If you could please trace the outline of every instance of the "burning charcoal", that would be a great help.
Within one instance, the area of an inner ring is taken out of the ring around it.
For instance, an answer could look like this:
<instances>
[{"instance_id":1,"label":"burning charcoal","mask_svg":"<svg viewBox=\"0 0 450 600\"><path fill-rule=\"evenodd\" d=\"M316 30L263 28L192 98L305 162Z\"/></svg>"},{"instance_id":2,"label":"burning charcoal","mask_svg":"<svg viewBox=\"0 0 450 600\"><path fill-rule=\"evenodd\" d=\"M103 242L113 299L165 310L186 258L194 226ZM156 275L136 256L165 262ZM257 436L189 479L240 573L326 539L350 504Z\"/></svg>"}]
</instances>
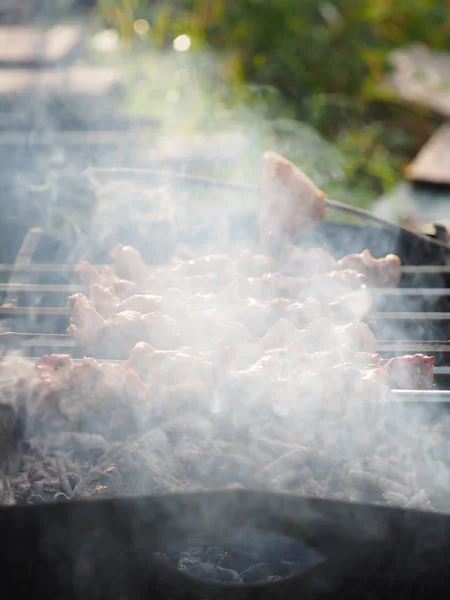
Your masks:
<instances>
[{"instance_id":1,"label":"burning charcoal","mask_svg":"<svg viewBox=\"0 0 450 600\"><path fill-rule=\"evenodd\" d=\"M376 457L372 457L365 460L364 465L366 470L379 474L388 479L399 482L401 484L407 487L411 484L411 478L410 474L390 463Z\"/></svg>"},{"instance_id":2,"label":"burning charcoal","mask_svg":"<svg viewBox=\"0 0 450 600\"><path fill-rule=\"evenodd\" d=\"M244 571L240 572L240 577L244 583L254 583L266 580L269 576L273 575L273 571L268 563L260 563L250 567Z\"/></svg>"},{"instance_id":3,"label":"burning charcoal","mask_svg":"<svg viewBox=\"0 0 450 600\"><path fill-rule=\"evenodd\" d=\"M210 563L199 562L199 563L188 565L179 565L184 571L188 572L191 576L203 579L210 579L230 583L240 583L242 581L237 572L233 570L215 566Z\"/></svg>"},{"instance_id":4,"label":"burning charcoal","mask_svg":"<svg viewBox=\"0 0 450 600\"><path fill-rule=\"evenodd\" d=\"M376 474L359 470L350 470L349 475L350 481L356 485L361 485L380 493L387 492L394 492L407 497L410 495L409 488L388 478L380 476Z\"/></svg>"},{"instance_id":5,"label":"burning charcoal","mask_svg":"<svg viewBox=\"0 0 450 600\"><path fill-rule=\"evenodd\" d=\"M49 436L44 439L42 444L45 455L53 454L58 452L73 453L81 459L89 459L95 461L110 447L108 443L103 436L96 434L80 432L66 432Z\"/></svg>"},{"instance_id":6,"label":"burning charcoal","mask_svg":"<svg viewBox=\"0 0 450 600\"><path fill-rule=\"evenodd\" d=\"M186 558L199 559L201 558L204 553L204 548L201 546L191 546L188 551L187 551L180 553L180 557Z\"/></svg>"},{"instance_id":7,"label":"burning charcoal","mask_svg":"<svg viewBox=\"0 0 450 600\"><path fill-rule=\"evenodd\" d=\"M10 482L6 477L0 476L0 504L5 506L12 505L16 504L16 500L15 495Z\"/></svg>"},{"instance_id":8,"label":"burning charcoal","mask_svg":"<svg viewBox=\"0 0 450 600\"><path fill-rule=\"evenodd\" d=\"M72 497L72 488L68 478L67 473L66 466L64 461L60 456L56 460L57 472L58 470L59 483L61 490L67 497Z\"/></svg>"},{"instance_id":9,"label":"burning charcoal","mask_svg":"<svg viewBox=\"0 0 450 600\"><path fill-rule=\"evenodd\" d=\"M122 444L113 450L104 455L96 467L89 472L80 482L74 491L77 496L82 496L86 495L108 497L122 495L128 495L171 492L181 488L181 481L185 484L190 483L180 461L177 461L166 435L159 429L154 429L133 441Z\"/></svg>"},{"instance_id":10,"label":"burning charcoal","mask_svg":"<svg viewBox=\"0 0 450 600\"><path fill-rule=\"evenodd\" d=\"M325 499L330 499L330 492L328 487L325 483L318 481L314 479L310 479L296 492L302 495L308 496Z\"/></svg>"},{"instance_id":11,"label":"burning charcoal","mask_svg":"<svg viewBox=\"0 0 450 600\"><path fill-rule=\"evenodd\" d=\"M54 497L53 499L56 501L61 502L69 501L71 495L69 496L62 492L57 492Z\"/></svg>"},{"instance_id":12,"label":"burning charcoal","mask_svg":"<svg viewBox=\"0 0 450 600\"><path fill-rule=\"evenodd\" d=\"M268 465L264 468L265 478L271 480L275 479L280 474L287 473L291 473L295 471L299 471L303 466L308 466L317 477L323 466L323 471L322 476L326 475L330 469L339 465L340 461L310 448L298 446L296 450L286 453Z\"/></svg>"},{"instance_id":13,"label":"burning charcoal","mask_svg":"<svg viewBox=\"0 0 450 600\"><path fill-rule=\"evenodd\" d=\"M270 481L270 487L275 490L289 490L294 489L298 487L313 477L312 471L308 466L304 465L304 466L299 467L299 469L291 472L282 474Z\"/></svg>"},{"instance_id":14,"label":"burning charcoal","mask_svg":"<svg viewBox=\"0 0 450 600\"><path fill-rule=\"evenodd\" d=\"M383 501L388 505L400 507L406 507L408 503L408 499L404 495L394 492L386 492L382 494ZM384 504L381 501L380 504Z\"/></svg>"},{"instance_id":15,"label":"burning charcoal","mask_svg":"<svg viewBox=\"0 0 450 600\"><path fill-rule=\"evenodd\" d=\"M42 481L50 479L50 477L48 473L43 469L33 465L31 465L28 472L28 479L32 484L35 482Z\"/></svg>"},{"instance_id":16,"label":"burning charcoal","mask_svg":"<svg viewBox=\"0 0 450 600\"><path fill-rule=\"evenodd\" d=\"M227 484L237 481L243 481L247 485L251 486L255 479L256 474L253 463L246 457L239 455L227 454L219 452L215 452L200 468L199 477L202 482L209 487L217 486L222 487Z\"/></svg>"},{"instance_id":17,"label":"burning charcoal","mask_svg":"<svg viewBox=\"0 0 450 600\"><path fill-rule=\"evenodd\" d=\"M121 405L114 408L108 425L109 433L108 438L113 441L121 441L144 432L144 426L143 417L136 408L129 405Z\"/></svg>"},{"instance_id":18,"label":"burning charcoal","mask_svg":"<svg viewBox=\"0 0 450 600\"><path fill-rule=\"evenodd\" d=\"M73 490L79 482L80 480L80 478L78 474L71 472L70 471L67 475L70 485L72 489Z\"/></svg>"},{"instance_id":19,"label":"burning charcoal","mask_svg":"<svg viewBox=\"0 0 450 600\"><path fill-rule=\"evenodd\" d=\"M190 556L189 552L184 552L179 555L180 557L178 561L178 568L183 569L187 568L189 569L190 567L197 566L201 564L201 557L199 556Z\"/></svg>"},{"instance_id":20,"label":"burning charcoal","mask_svg":"<svg viewBox=\"0 0 450 600\"><path fill-rule=\"evenodd\" d=\"M422 489L412 496L412 497L407 504L407 508L415 509L428 510L430 509L430 500L429 500L426 492Z\"/></svg>"},{"instance_id":21,"label":"burning charcoal","mask_svg":"<svg viewBox=\"0 0 450 600\"><path fill-rule=\"evenodd\" d=\"M170 563L171 561L171 560L166 554L159 552L155 552L153 555L154 558L163 562Z\"/></svg>"},{"instance_id":22,"label":"burning charcoal","mask_svg":"<svg viewBox=\"0 0 450 600\"><path fill-rule=\"evenodd\" d=\"M229 484L224 487L224 489L229 490L243 490L247 487L242 484L237 482L232 482L234 483Z\"/></svg>"},{"instance_id":23,"label":"burning charcoal","mask_svg":"<svg viewBox=\"0 0 450 600\"><path fill-rule=\"evenodd\" d=\"M225 566L221 564L224 560L227 553L224 547L220 546L211 546L206 549L205 554L208 561L215 565Z\"/></svg>"}]
</instances>

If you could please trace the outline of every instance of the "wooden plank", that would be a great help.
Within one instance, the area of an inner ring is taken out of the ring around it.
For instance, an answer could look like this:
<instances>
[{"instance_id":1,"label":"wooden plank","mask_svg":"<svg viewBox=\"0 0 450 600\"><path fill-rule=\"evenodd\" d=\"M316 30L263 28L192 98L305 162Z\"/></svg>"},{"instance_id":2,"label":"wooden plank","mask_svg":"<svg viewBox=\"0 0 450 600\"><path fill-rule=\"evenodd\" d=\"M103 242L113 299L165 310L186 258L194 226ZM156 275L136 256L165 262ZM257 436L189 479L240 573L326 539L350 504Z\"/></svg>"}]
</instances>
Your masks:
<instances>
[{"instance_id":1,"label":"wooden plank","mask_svg":"<svg viewBox=\"0 0 450 600\"><path fill-rule=\"evenodd\" d=\"M390 59L394 72L386 78L384 85L393 90L400 99L425 106L437 113L446 117L450 117L450 54L441 52L432 51L423 46L415 46L396 51L391 54Z\"/></svg>"},{"instance_id":2,"label":"wooden plank","mask_svg":"<svg viewBox=\"0 0 450 600\"><path fill-rule=\"evenodd\" d=\"M424 182L445 185L450 185L450 122L439 128L421 150L417 156L410 165L406 168L406 176L411 180L418 182Z\"/></svg>"},{"instance_id":3,"label":"wooden plank","mask_svg":"<svg viewBox=\"0 0 450 600\"><path fill-rule=\"evenodd\" d=\"M8 97L23 96L33 94L33 98L37 93L70 97L75 96L95 97L104 96L118 90L122 80L120 70L113 68L105 68L85 66L76 66L65 69L44 69L40 70L20 69L0 70L0 95Z\"/></svg>"},{"instance_id":4,"label":"wooden plank","mask_svg":"<svg viewBox=\"0 0 450 600\"><path fill-rule=\"evenodd\" d=\"M14 66L51 65L68 58L79 46L82 38L80 28L72 26L56 26L49 30L45 30L34 27L14 26L0 26L0 63Z\"/></svg>"}]
</instances>

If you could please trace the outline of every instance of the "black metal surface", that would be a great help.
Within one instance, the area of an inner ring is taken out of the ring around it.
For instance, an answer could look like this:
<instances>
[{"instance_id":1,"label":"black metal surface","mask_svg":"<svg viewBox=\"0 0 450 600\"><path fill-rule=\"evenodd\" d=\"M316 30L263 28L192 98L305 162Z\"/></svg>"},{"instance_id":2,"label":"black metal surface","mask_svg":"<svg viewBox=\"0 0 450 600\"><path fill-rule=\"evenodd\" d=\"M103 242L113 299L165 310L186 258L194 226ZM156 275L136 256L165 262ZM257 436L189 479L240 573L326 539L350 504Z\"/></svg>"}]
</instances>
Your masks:
<instances>
[{"instance_id":1,"label":"black metal surface","mask_svg":"<svg viewBox=\"0 0 450 600\"><path fill-rule=\"evenodd\" d=\"M0 523L4 548L0 565L3 596L9 599L35 597L75 599L126 598L190 599L223 598L359 598L448 598L450 593L450 517L445 515L303 498L293 495L243 491L229 491L132 499L88 501L0 509ZM156 559L154 554L199 532L213 539L222 539L232 532L250 526L266 532L277 532L312 546L327 559L298 575L271 584L237 585L207 582L194 579Z\"/></svg>"}]
</instances>

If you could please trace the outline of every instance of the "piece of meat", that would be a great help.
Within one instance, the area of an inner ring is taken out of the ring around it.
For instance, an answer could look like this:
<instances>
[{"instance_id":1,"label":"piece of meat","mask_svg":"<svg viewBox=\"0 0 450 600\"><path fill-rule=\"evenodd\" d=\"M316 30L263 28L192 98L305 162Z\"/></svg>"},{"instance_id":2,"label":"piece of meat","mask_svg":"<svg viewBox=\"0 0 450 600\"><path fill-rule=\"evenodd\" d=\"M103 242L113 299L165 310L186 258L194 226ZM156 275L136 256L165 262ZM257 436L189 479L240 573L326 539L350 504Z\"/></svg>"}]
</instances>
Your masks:
<instances>
[{"instance_id":1,"label":"piece of meat","mask_svg":"<svg viewBox=\"0 0 450 600\"><path fill-rule=\"evenodd\" d=\"M160 296L147 294L137 294L127 298L118 304L115 312L121 312L129 310L143 313L143 314L161 311L162 305L162 300Z\"/></svg>"},{"instance_id":2,"label":"piece of meat","mask_svg":"<svg viewBox=\"0 0 450 600\"><path fill-rule=\"evenodd\" d=\"M71 319L71 323L66 332L73 337L82 345L87 347L93 344L97 340L99 333L105 322L101 315L97 311L92 303L82 294L79 293L68 297L67 307L73 311L73 316Z\"/></svg>"},{"instance_id":3,"label":"piece of meat","mask_svg":"<svg viewBox=\"0 0 450 600\"><path fill-rule=\"evenodd\" d=\"M256 338L260 337L265 334L274 321L272 317L271 305L251 298L246 299L248 300L243 301L237 306L232 308L234 319L245 326L251 335Z\"/></svg>"},{"instance_id":4,"label":"piece of meat","mask_svg":"<svg viewBox=\"0 0 450 600\"><path fill-rule=\"evenodd\" d=\"M237 262L237 273L245 277L261 277L264 275L275 271L277 267L277 261L272 257L261 254L255 254L249 249L243 249L241 252Z\"/></svg>"},{"instance_id":5,"label":"piece of meat","mask_svg":"<svg viewBox=\"0 0 450 600\"><path fill-rule=\"evenodd\" d=\"M329 350L341 347L348 347L361 352L375 353L376 349L376 340L374 334L366 324L362 322L353 322L343 326L336 326L331 322L325 318L309 324L303 331L301 339L308 351L314 351Z\"/></svg>"},{"instance_id":6,"label":"piece of meat","mask_svg":"<svg viewBox=\"0 0 450 600\"><path fill-rule=\"evenodd\" d=\"M96 283L108 287L116 283L119 279L110 265L104 265L99 269L98 269L85 260L79 265L78 270L82 284L88 287Z\"/></svg>"},{"instance_id":7,"label":"piece of meat","mask_svg":"<svg viewBox=\"0 0 450 600\"><path fill-rule=\"evenodd\" d=\"M180 324L180 338L183 345L188 346L194 346L198 348L207 350L213 348L215 344L228 345L240 341L249 340L251 336L244 326L240 323L230 321L222 314L218 311L211 310L203 313L196 313L189 317Z\"/></svg>"},{"instance_id":8,"label":"piece of meat","mask_svg":"<svg viewBox=\"0 0 450 600\"><path fill-rule=\"evenodd\" d=\"M101 316L106 318L114 312L120 312L117 308L120 303L120 299L111 292L111 288L107 288L99 284L92 284L90 287L90 291L89 298Z\"/></svg>"},{"instance_id":9,"label":"piece of meat","mask_svg":"<svg viewBox=\"0 0 450 600\"><path fill-rule=\"evenodd\" d=\"M235 272L235 267L234 262L230 256L225 254L212 254L210 255L198 257L192 260L185 261L181 263L173 269L173 272L183 277L198 276L213 273L217 275L219 279L223 279L227 281L231 280L234 276Z\"/></svg>"},{"instance_id":10,"label":"piece of meat","mask_svg":"<svg viewBox=\"0 0 450 600\"><path fill-rule=\"evenodd\" d=\"M162 295L167 287L167 282L162 278L157 277L153 275L148 275L145 280L140 286L140 292L150 295Z\"/></svg>"},{"instance_id":11,"label":"piece of meat","mask_svg":"<svg viewBox=\"0 0 450 600\"><path fill-rule=\"evenodd\" d=\"M112 294L122 300L127 298L127 297L137 292L138 286L135 282L123 279L119 279L118 281L114 282L110 289Z\"/></svg>"},{"instance_id":12,"label":"piece of meat","mask_svg":"<svg viewBox=\"0 0 450 600\"><path fill-rule=\"evenodd\" d=\"M344 257L338 262L339 268L344 269L352 269L366 275L369 284L379 288L396 287L401 277L401 261L398 256L391 254L379 259L373 257L368 249L358 254L351 254Z\"/></svg>"},{"instance_id":13,"label":"piece of meat","mask_svg":"<svg viewBox=\"0 0 450 600\"><path fill-rule=\"evenodd\" d=\"M292 342L297 340L301 341L303 337L303 332L295 327L289 320L281 318L268 331L264 337L260 340L259 344L263 351L266 351L272 348L281 347L285 347Z\"/></svg>"},{"instance_id":14,"label":"piece of meat","mask_svg":"<svg viewBox=\"0 0 450 600\"><path fill-rule=\"evenodd\" d=\"M267 152L263 159L263 171L261 185L260 234L262 248L270 255L282 248L284 244L289 243L302 232L323 220L326 211L325 194L301 171L285 158L273 152Z\"/></svg>"},{"instance_id":15,"label":"piece of meat","mask_svg":"<svg viewBox=\"0 0 450 600\"><path fill-rule=\"evenodd\" d=\"M296 276L304 276L309 277L335 271L338 267L338 263L334 258L327 250L319 248L306 249L297 247L291 244L286 244L283 249L282 255L279 262L281 271Z\"/></svg>"},{"instance_id":16,"label":"piece of meat","mask_svg":"<svg viewBox=\"0 0 450 600\"><path fill-rule=\"evenodd\" d=\"M347 294L350 290L359 290L364 288L367 280L365 275L352 271L335 271L325 274L312 277L292 277L277 273L269 274L259 278L238 277L239 294L242 298L249 297L265 301L273 300L281 297L300 301L310 297L323 302L329 302L339 296Z\"/></svg>"},{"instance_id":17,"label":"piece of meat","mask_svg":"<svg viewBox=\"0 0 450 600\"><path fill-rule=\"evenodd\" d=\"M149 275L149 269L142 259L140 252L131 246L119 244L111 252L110 256L114 262L114 266L117 273L122 278L133 281L137 283L143 283Z\"/></svg>"},{"instance_id":18,"label":"piece of meat","mask_svg":"<svg viewBox=\"0 0 450 600\"><path fill-rule=\"evenodd\" d=\"M142 316L143 328L141 331L140 337L136 339L136 343L143 339L152 346L160 350L174 350L180 347L180 338L177 329L176 321L168 316L160 312L152 312Z\"/></svg>"},{"instance_id":19,"label":"piece of meat","mask_svg":"<svg viewBox=\"0 0 450 600\"><path fill-rule=\"evenodd\" d=\"M392 383L392 387L402 389L431 389L434 384L434 380L433 369L435 361L435 357L429 356L422 354L407 355L390 359L386 364L385 368L391 379Z\"/></svg>"}]
</instances>

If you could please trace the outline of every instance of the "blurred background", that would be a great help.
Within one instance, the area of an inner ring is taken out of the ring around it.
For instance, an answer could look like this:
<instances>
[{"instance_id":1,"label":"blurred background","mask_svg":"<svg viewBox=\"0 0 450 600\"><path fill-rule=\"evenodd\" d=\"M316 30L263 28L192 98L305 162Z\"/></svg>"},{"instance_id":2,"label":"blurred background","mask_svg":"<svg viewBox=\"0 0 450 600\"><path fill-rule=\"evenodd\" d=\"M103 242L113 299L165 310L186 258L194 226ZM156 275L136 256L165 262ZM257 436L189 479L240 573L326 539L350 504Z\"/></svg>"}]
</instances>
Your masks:
<instances>
[{"instance_id":1,"label":"blurred background","mask_svg":"<svg viewBox=\"0 0 450 600\"><path fill-rule=\"evenodd\" d=\"M0 185L3 216L0 251L6 262L17 232L27 226L42 225L63 237L83 226L87 214L99 214L101 202L111 203L111 195L93 201L81 176L88 167L160 168L257 183L262 153L271 147L294 161L333 198L369 209L387 218L423 228L428 221L450 219L450 134L446 122L450 113L450 0L151 0L0 0Z\"/></svg>"}]
</instances>

